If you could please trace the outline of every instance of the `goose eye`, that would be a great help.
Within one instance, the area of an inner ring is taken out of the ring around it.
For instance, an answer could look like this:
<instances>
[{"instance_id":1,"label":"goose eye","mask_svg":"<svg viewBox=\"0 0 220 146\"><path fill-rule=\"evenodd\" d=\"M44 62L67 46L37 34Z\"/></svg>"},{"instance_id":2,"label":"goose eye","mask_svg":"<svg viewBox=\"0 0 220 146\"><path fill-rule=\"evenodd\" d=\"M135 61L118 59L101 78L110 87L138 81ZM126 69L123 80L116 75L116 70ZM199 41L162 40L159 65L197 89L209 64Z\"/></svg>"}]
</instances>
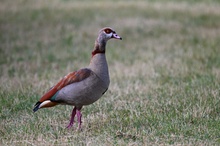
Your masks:
<instances>
[{"instance_id":1,"label":"goose eye","mask_svg":"<svg viewBox=\"0 0 220 146\"><path fill-rule=\"evenodd\" d=\"M105 29L105 31L104 29L105 33L109 34L109 33L113 32L109 29Z\"/></svg>"}]
</instances>

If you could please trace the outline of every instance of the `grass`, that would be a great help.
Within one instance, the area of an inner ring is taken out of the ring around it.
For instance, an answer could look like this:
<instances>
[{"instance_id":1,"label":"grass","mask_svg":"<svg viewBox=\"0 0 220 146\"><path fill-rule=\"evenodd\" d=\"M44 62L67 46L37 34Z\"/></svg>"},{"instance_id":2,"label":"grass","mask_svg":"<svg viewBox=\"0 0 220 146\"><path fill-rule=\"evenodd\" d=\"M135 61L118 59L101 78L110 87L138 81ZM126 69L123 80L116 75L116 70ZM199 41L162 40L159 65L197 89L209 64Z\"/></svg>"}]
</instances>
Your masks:
<instances>
[{"instance_id":1,"label":"grass","mask_svg":"<svg viewBox=\"0 0 220 146\"><path fill-rule=\"evenodd\" d=\"M75 1L61 0L45 1L41 0L35 1L16 0L12 1L2 0L0 4L0 127L0 145L220 145L220 139L220 58L220 5L218 1L188 1L182 0L178 2L165 0L125 2L126 1ZM102 98L94 104L83 108L83 132L78 132L74 129L69 130L65 129L69 119L72 107L68 106L59 106L48 109L43 109L36 113L32 113L33 106L43 93L67 73L88 65L91 55L91 51L99 29L105 26L112 26L124 41L109 41L107 48L107 56L111 78L110 88Z\"/></svg>"}]
</instances>

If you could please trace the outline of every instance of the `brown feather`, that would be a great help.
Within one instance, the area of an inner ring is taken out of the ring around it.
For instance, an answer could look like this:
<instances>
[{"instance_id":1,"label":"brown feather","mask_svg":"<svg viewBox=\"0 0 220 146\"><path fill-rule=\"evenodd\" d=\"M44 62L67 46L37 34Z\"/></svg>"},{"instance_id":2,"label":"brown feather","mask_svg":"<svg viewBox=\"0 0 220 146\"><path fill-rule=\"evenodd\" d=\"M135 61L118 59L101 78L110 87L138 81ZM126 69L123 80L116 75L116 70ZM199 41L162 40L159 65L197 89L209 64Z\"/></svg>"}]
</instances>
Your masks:
<instances>
[{"instance_id":1,"label":"brown feather","mask_svg":"<svg viewBox=\"0 0 220 146\"><path fill-rule=\"evenodd\" d=\"M91 72L91 70L86 68L85 68L74 72L72 72L67 75L62 79L52 88L40 98L39 102L44 102L42 101L48 100L54 95L55 95L57 91L58 91L64 87L68 85L73 83L82 81L83 80L89 76Z\"/></svg>"}]
</instances>

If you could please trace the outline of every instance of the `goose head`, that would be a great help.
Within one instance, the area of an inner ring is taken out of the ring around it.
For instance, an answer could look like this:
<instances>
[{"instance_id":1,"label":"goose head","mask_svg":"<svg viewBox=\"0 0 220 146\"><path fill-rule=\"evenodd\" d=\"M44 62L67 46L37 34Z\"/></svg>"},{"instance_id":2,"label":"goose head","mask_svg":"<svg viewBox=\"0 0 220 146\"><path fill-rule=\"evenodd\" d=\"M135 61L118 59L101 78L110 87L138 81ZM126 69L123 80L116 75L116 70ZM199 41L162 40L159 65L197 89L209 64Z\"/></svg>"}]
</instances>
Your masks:
<instances>
[{"instance_id":1,"label":"goose head","mask_svg":"<svg viewBox=\"0 0 220 146\"><path fill-rule=\"evenodd\" d=\"M116 33L113 29L109 27L106 27L102 29L99 31L99 37L100 37L107 42L108 40L113 38L116 39L122 40L122 38L116 34Z\"/></svg>"},{"instance_id":2,"label":"goose head","mask_svg":"<svg viewBox=\"0 0 220 146\"><path fill-rule=\"evenodd\" d=\"M105 50L106 45L107 41L111 39L115 39L122 40L122 38L118 35L117 34L113 29L109 27L104 27L106 28L101 29L99 32L98 38L96 39L95 46L95 50L103 52L102 51L104 52Z\"/></svg>"}]
</instances>

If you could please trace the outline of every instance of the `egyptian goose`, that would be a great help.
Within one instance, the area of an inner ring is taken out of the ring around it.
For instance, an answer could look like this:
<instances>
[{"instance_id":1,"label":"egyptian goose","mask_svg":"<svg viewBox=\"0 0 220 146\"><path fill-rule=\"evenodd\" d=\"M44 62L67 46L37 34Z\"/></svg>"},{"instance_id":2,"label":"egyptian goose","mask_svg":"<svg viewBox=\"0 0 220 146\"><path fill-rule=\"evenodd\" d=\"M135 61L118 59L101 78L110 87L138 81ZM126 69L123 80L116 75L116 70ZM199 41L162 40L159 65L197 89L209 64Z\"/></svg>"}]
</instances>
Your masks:
<instances>
[{"instance_id":1,"label":"egyptian goose","mask_svg":"<svg viewBox=\"0 0 220 146\"><path fill-rule=\"evenodd\" d=\"M81 123L82 123L81 119L82 115L80 111L84 105L89 105L93 103L99 99L107 90L109 86L110 82L109 76L108 67L105 54L106 46L107 41L112 38L122 40L122 38L116 34L116 33L113 29L109 27L105 27L99 31L99 35L95 42L94 49L92 52L92 57L89 65L87 68L83 68L76 71L68 74L63 78L54 86L40 98L40 99L35 105L33 110L35 113L38 109L52 107L59 104L69 105L74 106L71 116L70 121L67 128L71 128L73 126L74 120L75 115L77 115L78 125L78 129L81 129Z\"/></svg>"}]
</instances>

